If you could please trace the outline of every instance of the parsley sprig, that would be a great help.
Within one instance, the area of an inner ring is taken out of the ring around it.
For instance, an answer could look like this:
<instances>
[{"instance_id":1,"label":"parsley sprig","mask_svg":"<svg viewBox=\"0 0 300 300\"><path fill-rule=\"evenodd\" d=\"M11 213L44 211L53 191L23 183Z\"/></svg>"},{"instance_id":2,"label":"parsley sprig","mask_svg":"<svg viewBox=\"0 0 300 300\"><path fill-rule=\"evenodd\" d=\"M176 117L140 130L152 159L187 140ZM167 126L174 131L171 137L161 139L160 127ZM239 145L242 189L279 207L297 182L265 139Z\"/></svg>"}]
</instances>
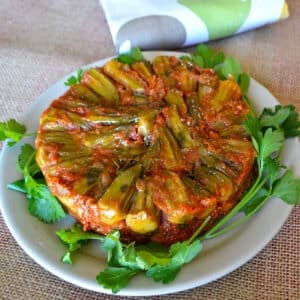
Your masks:
<instances>
[{"instance_id":1,"label":"parsley sprig","mask_svg":"<svg viewBox=\"0 0 300 300\"><path fill-rule=\"evenodd\" d=\"M80 225L76 224L68 230L61 230L56 232L63 243L67 244L69 250L62 256L62 261L68 263L72 263L72 256L75 251L80 249L85 241L93 239L101 240L101 247L107 254L107 267L97 275L97 282L105 288L111 289L113 293L116 293L126 286L132 277L140 273L145 273L145 275L155 281L159 282L168 283L174 280L177 274L181 269L183 265L190 262L198 255L202 248L202 244L197 237L210 219L209 216L189 240L182 242L177 242L170 247L166 247L153 243L146 245L135 245L135 243L123 244L120 240L120 232L116 230L105 236L100 235L90 232L83 231Z\"/></svg>"},{"instance_id":2,"label":"parsley sprig","mask_svg":"<svg viewBox=\"0 0 300 300\"><path fill-rule=\"evenodd\" d=\"M71 86L75 84L79 84L83 76L83 71L84 70L81 69L77 70L77 71L76 75L73 75L68 78L64 83L66 86Z\"/></svg>"},{"instance_id":3,"label":"parsley sprig","mask_svg":"<svg viewBox=\"0 0 300 300\"><path fill-rule=\"evenodd\" d=\"M204 44L199 44L196 48L194 53L190 55L186 55L181 57L181 59L189 61L203 68L211 68L215 70L221 79L226 79L231 78L240 85L243 97L244 95L246 97L250 82L250 78L248 74L241 71L240 63L231 56L225 57L224 52L218 52Z\"/></svg>"},{"instance_id":4,"label":"parsley sprig","mask_svg":"<svg viewBox=\"0 0 300 300\"><path fill-rule=\"evenodd\" d=\"M209 47L204 44L199 44L196 48L194 53L190 55L186 55L181 57L181 59L190 61L195 64L203 68L213 68L218 65L222 64L224 61L225 57L223 52L215 52L214 49L213 49Z\"/></svg>"},{"instance_id":5,"label":"parsley sprig","mask_svg":"<svg viewBox=\"0 0 300 300\"><path fill-rule=\"evenodd\" d=\"M24 175L24 179L11 183L8 186L9 189L15 190L26 193L28 200L28 208L31 214L36 217L40 220L46 223L52 223L60 220L65 217L65 213L62 207L58 201L51 193L43 178L42 177L41 172L35 160L35 156L36 150L29 144L24 144L21 148L21 152L18 157L17 165L17 169Z\"/></svg>"},{"instance_id":6,"label":"parsley sprig","mask_svg":"<svg viewBox=\"0 0 300 300\"><path fill-rule=\"evenodd\" d=\"M22 139L27 136L31 136L37 134L35 133L26 133L26 126L18 122L14 119L11 119L6 122L0 122L0 141L2 141L7 140L10 147L14 145Z\"/></svg>"},{"instance_id":7,"label":"parsley sprig","mask_svg":"<svg viewBox=\"0 0 300 300\"><path fill-rule=\"evenodd\" d=\"M130 65L136 62L138 62L144 60L144 57L141 51L138 47L134 47L127 53L120 54L117 56L117 60L123 63L129 64Z\"/></svg>"}]
</instances>

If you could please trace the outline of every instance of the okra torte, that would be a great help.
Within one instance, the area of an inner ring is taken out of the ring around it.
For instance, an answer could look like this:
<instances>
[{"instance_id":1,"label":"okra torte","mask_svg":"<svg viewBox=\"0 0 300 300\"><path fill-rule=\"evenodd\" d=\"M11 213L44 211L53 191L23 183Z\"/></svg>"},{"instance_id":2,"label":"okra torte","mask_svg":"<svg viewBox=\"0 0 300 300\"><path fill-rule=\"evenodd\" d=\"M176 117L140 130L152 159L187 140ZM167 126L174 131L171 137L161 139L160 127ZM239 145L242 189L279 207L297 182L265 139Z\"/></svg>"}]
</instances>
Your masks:
<instances>
[{"instance_id":1,"label":"okra torte","mask_svg":"<svg viewBox=\"0 0 300 300\"><path fill-rule=\"evenodd\" d=\"M41 116L36 144L37 150L36 159L44 175L51 192L60 200L66 210L80 222L85 230L92 230L105 235L115 229L120 230L123 242L133 241L144 242L151 240L159 243L168 244L188 239L208 215L212 216L209 225L225 214L237 203L252 179L256 153L242 123L249 111L249 107L242 99L240 87L231 79L221 80L213 70L201 68L189 62L173 56L156 56L152 62L142 61L129 65L113 59L102 66L85 71L80 83L72 86L64 95L53 101Z\"/></svg>"}]
</instances>

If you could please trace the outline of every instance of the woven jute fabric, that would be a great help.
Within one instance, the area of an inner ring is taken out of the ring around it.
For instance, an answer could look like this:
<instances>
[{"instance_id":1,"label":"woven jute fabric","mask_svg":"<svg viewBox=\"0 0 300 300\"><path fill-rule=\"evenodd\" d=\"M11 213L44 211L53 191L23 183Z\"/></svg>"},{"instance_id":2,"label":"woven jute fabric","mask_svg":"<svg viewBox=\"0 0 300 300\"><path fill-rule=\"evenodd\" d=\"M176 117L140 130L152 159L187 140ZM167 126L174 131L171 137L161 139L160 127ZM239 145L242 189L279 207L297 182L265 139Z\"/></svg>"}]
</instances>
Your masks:
<instances>
[{"instance_id":1,"label":"woven jute fabric","mask_svg":"<svg viewBox=\"0 0 300 300\"><path fill-rule=\"evenodd\" d=\"M84 1L80 0L41 1L27 0L2 0L0 6L0 119L2 121L12 118L18 119L36 97L48 87L71 71L89 63L115 54L108 27L102 9L97 0ZM286 223L268 246L247 263L228 275L210 284L180 293L148 298L159 299L300 299L300 206L294 208ZM300 113L300 34L300 2L296 0L289 0L290 16L287 20L240 35L210 43L213 47L237 58L241 62L242 68L265 86L284 104L293 103ZM18 245L11 235L1 215L0 217L0 299L121 299L121 296L110 296L89 291L67 283L46 271L32 260Z\"/></svg>"}]
</instances>

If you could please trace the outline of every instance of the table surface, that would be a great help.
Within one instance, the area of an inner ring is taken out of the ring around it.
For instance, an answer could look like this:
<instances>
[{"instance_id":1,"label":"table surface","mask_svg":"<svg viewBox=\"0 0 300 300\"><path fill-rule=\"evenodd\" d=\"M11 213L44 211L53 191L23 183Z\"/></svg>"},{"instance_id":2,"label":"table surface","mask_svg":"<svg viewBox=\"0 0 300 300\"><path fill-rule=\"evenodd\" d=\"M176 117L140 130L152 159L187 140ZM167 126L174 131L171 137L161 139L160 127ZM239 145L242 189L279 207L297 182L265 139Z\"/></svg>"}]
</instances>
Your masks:
<instances>
[{"instance_id":1,"label":"table surface","mask_svg":"<svg viewBox=\"0 0 300 300\"><path fill-rule=\"evenodd\" d=\"M102 9L97 0L82 1L77 0L44 1L24 0L2 0L0 12L0 121L12 118L18 119L31 102L48 87L67 74L81 66L108 56L115 55L115 51ZM218 280L207 285L183 292L165 296L151 297L151 299L294 299L300 299L300 206L296 206L293 210L286 223L272 241L255 257L237 270ZM294 104L300 113L300 33L300 2L296 0L288 1L290 9L290 17L284 21L233 37L208 43L213 47L237 58L241 63L243 69L262 84L267 87L282 104ZM74 286L54 276L34 262L18 245L11 235L0 215L0 299L120 299L120 296L111 296L93 292Z\"/></svg>"}]
</instances>

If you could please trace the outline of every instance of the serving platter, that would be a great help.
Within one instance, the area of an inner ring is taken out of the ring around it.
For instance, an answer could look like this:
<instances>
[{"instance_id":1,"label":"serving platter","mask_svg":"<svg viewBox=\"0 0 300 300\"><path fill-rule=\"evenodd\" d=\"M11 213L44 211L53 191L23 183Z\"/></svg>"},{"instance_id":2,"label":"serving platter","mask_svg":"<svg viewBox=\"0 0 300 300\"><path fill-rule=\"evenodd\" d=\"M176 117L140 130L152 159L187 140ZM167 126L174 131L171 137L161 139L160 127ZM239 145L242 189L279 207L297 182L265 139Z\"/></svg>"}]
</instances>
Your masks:
<instances>
[{"instance_id":1,"label":"serving platter","mask_svg":"<svg viewBox=\"0 0 300 300\"><path fill-rule=\"evenodd\" d=\"M60 278L83 288L108 294L112 292L97 284L96 279L97 274L106 267L106 258L100 248L99 243L95 242L78 254L73 265L63 264L60 259L66 249L61 243L55 233L56 230L69 227L74 221L70 216L61 222L49 225L41 222L30 215L27 209L27 202L24 195L7 189L7 184L20 178L20 174L15 170L15 165L22 143L34 143L34 138L28 138L11 148L4 144L0 159L0 206L3 217L12 235L28 255L44 268ZM225 235L216 239L205 241L203 249L197 258L183 268L174 281L168 284L162 284L156 283L142 275L133 278L128 286L120 291L118 295L131 296L145 296L158 295L177 292L200 286L215 280L233 271L248 261L266 246L269 242L280 229L290 214L292 207L277 199L273 199L265 205L261 211L254 216L246 223ZM27 128L28 132L36 131L41 113L48 107L51 101L63 94L68 89L64 84L67 78L77 72L70 74L53 85L34 101L20 120ZM279 103L270 92L255 80L251 79L248 95L251 100L256 111L260 113L264 107L272 107ZM283 153L283 163L292 169L295 175L300 176L300 144L297 138L286 141ZM173 55L180 56L186 53L160 51L144 52L144 57L150 60L157 55ZM83 67L84 70L94 66L100 66L112 58L107 58Z\"/></svg>"}]
</instances>

